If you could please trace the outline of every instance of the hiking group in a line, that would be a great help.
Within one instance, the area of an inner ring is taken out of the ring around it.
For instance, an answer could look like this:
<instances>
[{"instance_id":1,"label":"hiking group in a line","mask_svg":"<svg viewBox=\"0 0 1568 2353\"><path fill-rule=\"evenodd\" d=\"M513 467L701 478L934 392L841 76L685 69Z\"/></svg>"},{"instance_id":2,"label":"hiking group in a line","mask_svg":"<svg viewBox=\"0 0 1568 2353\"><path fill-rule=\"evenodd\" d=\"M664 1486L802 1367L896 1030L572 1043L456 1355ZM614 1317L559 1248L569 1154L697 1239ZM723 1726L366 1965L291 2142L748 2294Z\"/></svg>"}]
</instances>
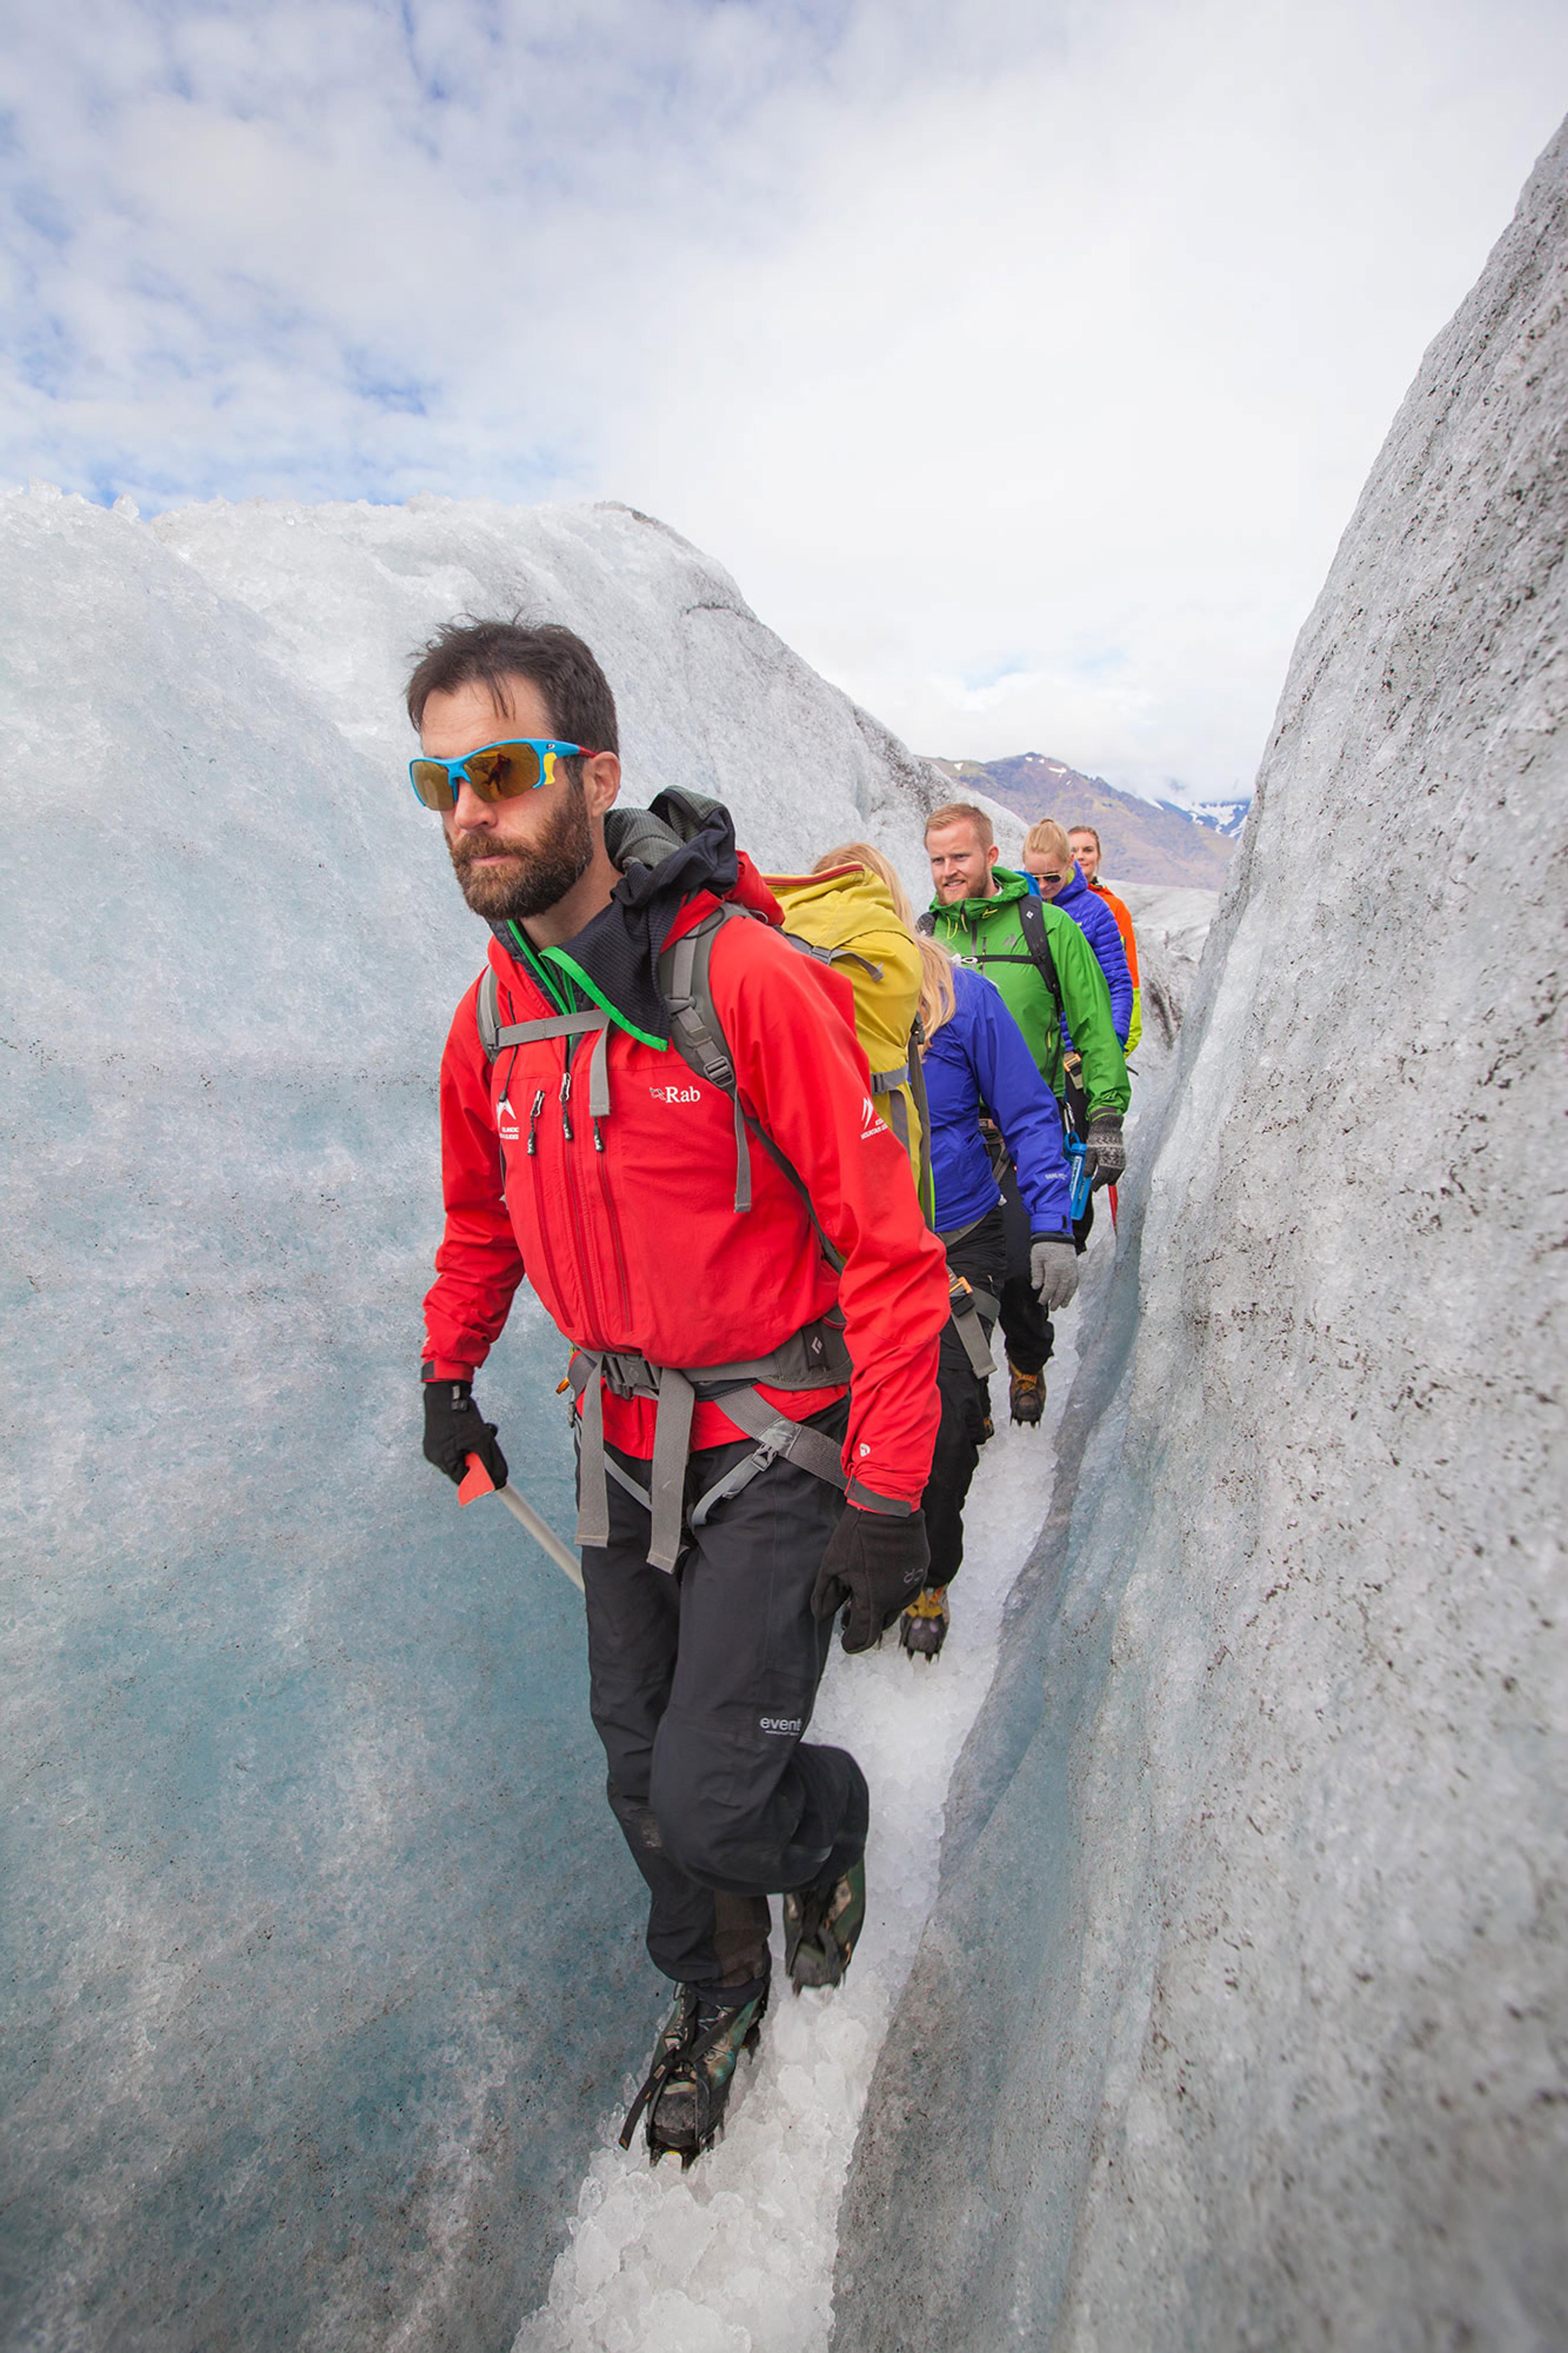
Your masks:
<instances>
[{"instance_id":1,"label":"hiking group in a line","mask_svg":"<svg viewBox=\"0 0 1568 2353\"><path fill-rule=\"evenodd\" d=\"M804 876L763 876L738 845L725 807L683 789L622 810L616 702L591 650L566 628L492 622L441 629L409 679L416 793L440 818L464 898L492 931L487 970L458 1005L440 1071L445 1229L425 1311L425 1454L454 1481L507 1485L507 1461L471 1390L525 1274L570 1345L592 1715L608 1759L608 1799L649 1891L648 1952L679 1991L623 2135L691 2162L721 2127L738 2056L756 2038L769 1993L770 1897L782 1897L787 1975L796 1991L840 1982L864 1920L868 1784L849 1753L805 1739L836 1620L848 1652L872 1648L896 1622L905 1650L931 1662L946 1637L968 1488L992 1425L990 1335L1002 1329L1014 1421L1040 1422L1054 1314L1072 1300L1099 1189L1114 1204L1140 1008L1129 913L1098 881L1099 836L1042 821L1026 837L1024 874L1002 869L989 818L966 802L938 808L925 828L935 898L918 925L895 869L868 843L840 844Z\"/></svg>"}]
</instances>

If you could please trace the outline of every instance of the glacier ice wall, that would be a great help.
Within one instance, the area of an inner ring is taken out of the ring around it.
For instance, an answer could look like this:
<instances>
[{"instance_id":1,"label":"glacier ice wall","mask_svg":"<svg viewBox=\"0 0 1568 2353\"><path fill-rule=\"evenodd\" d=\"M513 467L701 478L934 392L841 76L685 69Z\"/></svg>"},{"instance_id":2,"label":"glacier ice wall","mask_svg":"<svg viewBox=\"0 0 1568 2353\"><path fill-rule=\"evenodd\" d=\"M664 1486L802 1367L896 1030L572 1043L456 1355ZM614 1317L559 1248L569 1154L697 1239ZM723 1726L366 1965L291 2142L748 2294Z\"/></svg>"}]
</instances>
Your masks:
<instances>
[{"instance_id":1,"label":"glacier ice wall","mask_svg":"<svg viewBox=\"0 0 1568 2353\"><path fill-rule=\"evenodd\" d=\"M870 835L930 896L917 818L949 795L947 779L823 680L752 613L729 574L665 524L617 502L522 508L421 496L402 506L220 501L173 511L152 528L220 592L266 618L279 661L332 711L351 740L394 767L409 756L400 691L413 656L437 624L461 613L565 622L591 642L616 691L627 801L644 804L674 784L721 797L734 811L741 839L777 871L806 867L832 840Z\"/></svg>"},{"instance_id":2,"label":"glacier ice wall","mask_svg":"<svg viewBox=\"0 0 1568 2353\"><path fill-rule=\"evenodd\" d=\"M599 2116L645 2049L660 1988L641 1953L638 1887L602 1800L576 1596L494 1505L465 1511L418 1457L418 1309L439 1224L434 1081L447 1022L485 946L405 776L398 666L435 620L505 586L461 557L506 535L502 511L227 510L148 525L54 494L0 499L6 980L0 1050L5 1288L3 1332L5 1898L0 1930L8 2028L0 2072L5 2221L0 2342L106 2353L359 2346L501 2348L542 2289ZM605 647L635 733L628 753L678 773L679 709L705 747L700 777L745 803L744 837L772 863L873 819L909 863L918 853L920 765L718 593L694 551L620 511L515 524L571 554L569 617ZM554 1388L564 1351L525 1293L481 1386L521 1483L569 1527L569 1445Z\"/></svg>"},{"instance_id":3,"label":"glacier ice wall","mask_svg":"<svg viewBox=\"0 0 1568 2353\"><path fill-rule=\"evenodd\" d=\"M1248 828L1206 956L1159 1152L1126 1193L1122 1261L1068 1413L1054 1514L1019 1589L1010 1653L954 1787L942 1893L884 2051L844 2205L836 2292L839 2353L1023 2346L1152 2353L1282 2346L1546 2348L1568 2342L1568 2005L1564 2001L1563 1201L1562 963L1565 837L1564 524L1568 520L1568 137L1544 157L1475 292L1426 354L1297 648Z\"/></svg>"}]
</instances>

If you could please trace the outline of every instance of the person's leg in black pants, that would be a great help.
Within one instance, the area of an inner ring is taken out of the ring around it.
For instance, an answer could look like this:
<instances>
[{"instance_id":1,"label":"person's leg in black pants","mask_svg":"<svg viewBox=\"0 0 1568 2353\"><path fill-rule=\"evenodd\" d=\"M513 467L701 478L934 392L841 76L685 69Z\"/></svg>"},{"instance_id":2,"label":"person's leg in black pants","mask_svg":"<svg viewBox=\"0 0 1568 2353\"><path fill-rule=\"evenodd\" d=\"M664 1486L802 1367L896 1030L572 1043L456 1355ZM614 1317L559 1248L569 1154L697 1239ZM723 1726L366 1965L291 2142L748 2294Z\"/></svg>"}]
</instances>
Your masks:
<instances>
[{"instance_id":1,"label":"person's leg in black pants","mask_svg":"<svg viewBox=\"0 0 1568 2353\"><path fill-rule=\"evenodd\" d=\"M944 1588L956 1574L963 1559L963 1514L983 1438L983 1383L973 1368L961 1337L951 1320L941 1336L938 1379L942 1412L930 1477L922 1499L931 1553L927 1588ZM1005 1268L1005 1240L1002 1210L999 1207L946 1246L950 1268L993 1298L999 1296ZM982 1320L989 1338L994 1319L982 1309Z\"/></svg>"},{"instance_id":2,"label":"person's leg in black pants","mask_svg":"<svg viewBox=\"0 0 1568 2353\"><path fill-rule=\"evenodd\" d=\"M647 1566L648 1513L612 1480L610 1546L584 1550L593 1716L609 1758L609 1799L651 1895L647 1946L655 1965L673 1978L738 2001L761 1989L768 1973L769 1894L809 1887L848 1869L863 1852L869 1807L864 1777L847 1751L804 1742L833 1628L812 1618L809 1600L821 1556L844 1504L837 1490L778 1459L693 1534L674 1577ZM750 1441L694 1453L688 1474L689 1504L752 1449ZM815 1418L814 1426L841 1436L847 1412L843 1402ZM646 1485L649 1465L616 1455L632 1476Z\"/></svg>"},{"instance_id":3,"label":"person's leg in black pants","mask_svg":"<svg viewBox=\"0 0 1568 2353\"><path fill-rule=\"evenodd\" d=\"M1001 1294L1001 1325L1009 1359L1017 1370L1033 1374L1041 1372L1052 1353L1055 1337L1048 1315L1037 1298L1030 1276L1031 1222L1010 1160L1002 1176L1002 1212L1005 1239L1005 1271Z\"/></svg>"}]
</instances>

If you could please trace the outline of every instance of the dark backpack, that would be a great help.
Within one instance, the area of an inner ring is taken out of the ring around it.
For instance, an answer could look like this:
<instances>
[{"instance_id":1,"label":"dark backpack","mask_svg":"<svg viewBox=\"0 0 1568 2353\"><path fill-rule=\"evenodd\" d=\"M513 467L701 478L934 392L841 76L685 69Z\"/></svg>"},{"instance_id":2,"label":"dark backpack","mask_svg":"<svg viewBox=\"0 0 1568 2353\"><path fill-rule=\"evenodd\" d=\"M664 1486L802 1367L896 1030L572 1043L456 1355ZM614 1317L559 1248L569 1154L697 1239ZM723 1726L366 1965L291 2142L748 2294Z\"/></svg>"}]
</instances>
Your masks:
<instances>
[{"instance_id":1,"label":"dark backpack","mask_svg":"<svg viewBox=\"0 0 1568 2353\"><path fill-rule=\"evenodd\" d=\"M1058 1030L1064 1020L1062 991L1039 899L1032 892L1017 903L1019 923L1028 954L1026 957L1010 952L984 954L973 959L978 965L999 962L1032 962L1046 984L1055 1008ZM928 935L935 936L934 916L929 910L918 918L918 927Z\"/></svg>"}]
</instances>

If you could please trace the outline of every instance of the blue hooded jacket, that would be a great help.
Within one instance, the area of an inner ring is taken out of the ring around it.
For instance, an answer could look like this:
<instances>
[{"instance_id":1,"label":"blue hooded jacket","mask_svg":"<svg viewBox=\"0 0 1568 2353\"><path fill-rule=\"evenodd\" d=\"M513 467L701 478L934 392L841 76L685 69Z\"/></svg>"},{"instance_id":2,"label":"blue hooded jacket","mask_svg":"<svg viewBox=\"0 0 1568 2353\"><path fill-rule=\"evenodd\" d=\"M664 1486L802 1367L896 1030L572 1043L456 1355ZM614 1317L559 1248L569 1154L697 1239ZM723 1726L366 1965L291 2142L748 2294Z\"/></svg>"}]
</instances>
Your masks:
<instances>
[{"instance_id":1,"label":"blue hooded jacket","mask_svg":"<svg viewBox=\"0 0 1568 2353\"><path fill-rule=\"evenodd\" d=\"M1125 1047L1131 1020L1133 988L1125 952L1114 916L1106 902L1089 889L1075 861L1071 876L1057 893L1053 903L1071 917L1087 937L1102 969L1110 990L1113 1023L1119 1041ZM1064 1043L1068 1043L1064 1021Z\"/></svg>"},{"instance_id":2,"label":"blue hooded jacket","mask_svg":"<svg viewBox=\"0 0 1568 2353\"><path fill-rule=\"evenodd\" d=\"M922 1058L930 1114L936 1229L941 1232L963 1226L995 1208L1001 1198L978 1123L984 1113L994 1120L1012 1155L1033 1234L1070 1237L1069 1185L1059 1109L1004 999L991 982L971 968L954 965L955 1013L935 1034Z\"/></svg>"}]
</instances>

